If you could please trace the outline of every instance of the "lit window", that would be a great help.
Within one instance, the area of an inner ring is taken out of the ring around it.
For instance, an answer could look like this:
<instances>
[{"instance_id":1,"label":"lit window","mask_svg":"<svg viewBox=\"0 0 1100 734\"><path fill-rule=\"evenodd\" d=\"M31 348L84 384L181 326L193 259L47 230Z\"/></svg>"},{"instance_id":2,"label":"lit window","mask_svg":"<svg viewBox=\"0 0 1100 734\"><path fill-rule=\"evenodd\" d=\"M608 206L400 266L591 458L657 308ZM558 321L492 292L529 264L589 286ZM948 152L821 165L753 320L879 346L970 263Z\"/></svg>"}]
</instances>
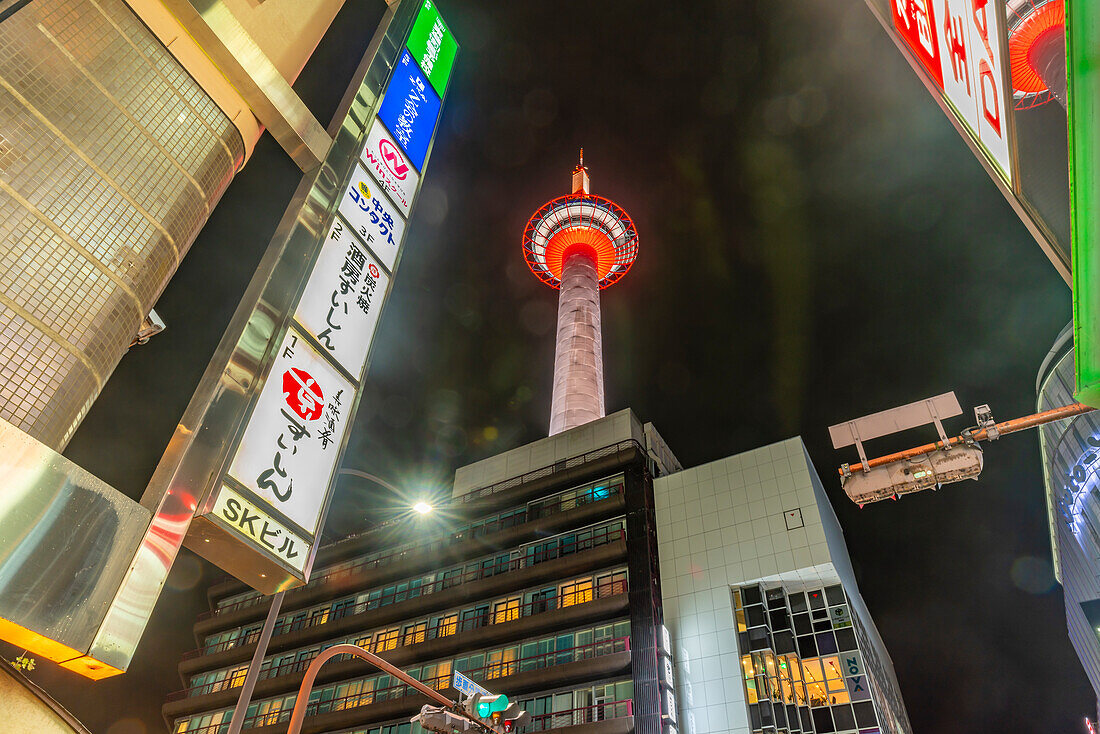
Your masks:
<instances>
[{"instance_id":1,"label":"lit window","mask_svg":"<svg viewBox=\"0 0 1100 734\"><path fill-rule=\"evenodd\" d=\"M380 632L375 635L375 652L381 652L396 648L398 643L399 629L395 628L387 631Z\"/></svg>"},{"instance_id":2,"label":"lit window","mask_svg":"<svg viewBox=\"0 0 1100 734\"><path fill-rule=\"evenodd\" d=\"M505 601L499 602L494 605L493 622L495 624L516 620L520 618L520 598L516 598Z\"/></svg>"},{"instance_id":3,"label":"lit window","mask_svg":"<svg viewBox=\"0 0 1100 734\"><path fill-rule=\"evenodd\" d=\"M230 672L229 687L233 688L242 686L245 678L247 674L248 666L242 666Z\"/></svg>"},{"instance_id":4,"label":"lit window","mask_svg":"<svg viewBox=\"0 0 1100 734\"><path fill-rule=\"evenodd\" d=\"M403 646L413 645L425 641L426 637L427 622L421 622L406 627L403 643Z\"/></svg>"},{"instance_id":5,"label":"lit window","mask_svg":"<svg viewBox=\"0 0 1100 734\"><path fill-rule=\"evenodd\" d=\"M458 614L451 614L440 618L437 629L437 636L442 637L452 635L457 631L457 624Z\"/></svg>"},{"instance_id":6,"label":"lit window","mask_svg":"<svg viewBox=\"0 0 1100 734\"><path fill-rule=\"evenodd\" d=\"M591 601L593 597L593 583L591 579L576 582L562 587L561 592L562 601L561 606L566 607Z\"/></svg>"}]
</instances>

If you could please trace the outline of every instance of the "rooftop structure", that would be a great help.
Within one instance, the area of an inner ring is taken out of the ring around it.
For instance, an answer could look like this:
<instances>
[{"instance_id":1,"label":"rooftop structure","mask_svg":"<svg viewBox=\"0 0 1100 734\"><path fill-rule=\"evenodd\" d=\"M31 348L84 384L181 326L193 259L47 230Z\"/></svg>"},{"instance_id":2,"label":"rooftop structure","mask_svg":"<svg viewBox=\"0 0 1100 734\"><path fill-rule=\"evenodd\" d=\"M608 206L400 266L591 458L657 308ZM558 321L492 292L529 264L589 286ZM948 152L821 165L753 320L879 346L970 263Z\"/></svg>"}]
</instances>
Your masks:
<instances>
[{"instance_id":1,"label":"rooftop structure","mask_svg":"<svg viewBox=\"0 0 1100 734\"><path fill-rule=\"evenodd\" d=\"M638 253L638 236L632 220L623 209L608 199L590 193L588 170L584 165L582 148L579 162L572 174L572 193L549 201L536 211L527 224L523 238L524 255L529 268L543 282L560 291L557 326L550 436L605 416L599 291L619 281L631 267Z\"/></svg>"}]
</instances>

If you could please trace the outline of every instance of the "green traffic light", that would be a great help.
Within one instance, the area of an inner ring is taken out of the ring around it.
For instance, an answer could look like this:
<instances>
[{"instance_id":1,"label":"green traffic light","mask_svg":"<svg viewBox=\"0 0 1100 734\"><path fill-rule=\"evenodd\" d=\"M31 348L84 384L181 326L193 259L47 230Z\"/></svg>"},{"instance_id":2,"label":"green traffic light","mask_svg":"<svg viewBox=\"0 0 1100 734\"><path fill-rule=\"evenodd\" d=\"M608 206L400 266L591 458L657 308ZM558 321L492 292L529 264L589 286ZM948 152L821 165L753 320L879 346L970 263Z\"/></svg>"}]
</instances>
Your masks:
<instances>
[{"instance_id":1,"label":"green traffic light","mask_svg":"<svg viewBox=\"0 0 1100 734\"><path fill-rule=\"evenodd\" d=\"M490 700L483 701L478 703L477 710L478 716L482 718L488 718L494 713L503 711L509 707L509 701L506 695L501 694Z\"/></svg>"}]
</instances>

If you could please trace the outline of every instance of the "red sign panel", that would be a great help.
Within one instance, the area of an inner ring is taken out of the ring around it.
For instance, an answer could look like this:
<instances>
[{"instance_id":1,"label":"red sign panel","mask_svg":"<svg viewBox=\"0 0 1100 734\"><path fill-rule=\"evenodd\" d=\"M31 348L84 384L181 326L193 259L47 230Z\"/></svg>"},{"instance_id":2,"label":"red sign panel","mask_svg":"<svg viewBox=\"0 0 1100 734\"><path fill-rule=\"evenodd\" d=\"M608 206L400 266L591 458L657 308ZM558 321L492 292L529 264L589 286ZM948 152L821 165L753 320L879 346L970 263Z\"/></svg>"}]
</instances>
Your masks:
<instances>
[{"instance_id":1,"label":"red sign panel","mask_svg":"<svg viewBox=\"0 0 1100 734\"><path fill-rule=\"evenodd\" d=\"M931 0L891 0L893 20L897 31L941 89L944 89L936 20Z\"/></svg>"}]
</instances>

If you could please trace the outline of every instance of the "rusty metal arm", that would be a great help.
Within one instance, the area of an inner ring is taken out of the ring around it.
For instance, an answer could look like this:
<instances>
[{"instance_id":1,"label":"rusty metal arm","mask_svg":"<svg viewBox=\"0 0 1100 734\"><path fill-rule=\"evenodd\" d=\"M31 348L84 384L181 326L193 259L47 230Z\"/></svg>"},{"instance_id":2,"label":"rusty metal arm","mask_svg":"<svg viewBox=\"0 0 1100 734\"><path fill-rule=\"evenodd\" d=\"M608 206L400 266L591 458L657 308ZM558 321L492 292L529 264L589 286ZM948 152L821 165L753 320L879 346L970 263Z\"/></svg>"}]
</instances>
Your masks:
<instances>
[{"instance_id":1,"label":"rusty metal arm","mask_svg":"<svg viewBox=\"0 0 1100 734\"><path fill-rule=\"evenodd\" d=\"M984 428L966 436L954 437L945 442L941 441L931 443L851 465L847 468L851 472L863 471L894 462L917 457L947 447L959 445L971 441L981 441L989 438L989 430ZM1092 407L1079 403L1075 403L1070 405L1056 408L996 424L994 428L1000 436L1093 411ZM846 476L845 468L838 469L838 475Z\"/></svg>"},{"instance_id":2,"label":"rusty metal arm","mask_svg":"<svg viewBox=\"0 0 1100 734\"><path fill-rule=\"evenodd\" d=\"M398 679L440 704L454 710L457 704L431 688L416 680L391 664L374 654L356 645L350 644L339 644L325 650L313 659L306 671L298 691L287 734L300 734L308 705L308 698L320 669L329 659L341 654L351 655L371 663L385 672Z\"/></svg>"}]
</instances>

